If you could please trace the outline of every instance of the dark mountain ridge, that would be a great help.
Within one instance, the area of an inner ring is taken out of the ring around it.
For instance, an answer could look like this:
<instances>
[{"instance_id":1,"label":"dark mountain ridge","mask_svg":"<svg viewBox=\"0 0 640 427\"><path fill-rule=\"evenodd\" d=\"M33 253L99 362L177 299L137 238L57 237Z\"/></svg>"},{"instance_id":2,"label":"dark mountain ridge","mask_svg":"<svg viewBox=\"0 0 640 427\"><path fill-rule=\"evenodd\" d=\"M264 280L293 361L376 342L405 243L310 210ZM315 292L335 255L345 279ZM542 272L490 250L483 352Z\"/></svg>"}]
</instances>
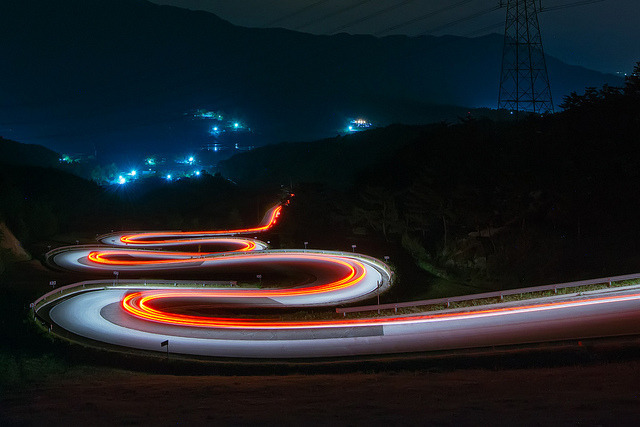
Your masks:
<instances>
[{"instance_id":1,"label":"dark mountain ridge","mask_svg":"<svg viewBox=\"0 0 640 427\"><path fill-rule=\"evenodd\" d=\"M206 123L196 123L185 113L195 108L216 108L254 128L257 145L285 140L306 140L334 135L349 119L361 114L380 126L395 122L424 123L454 118L470 107L494 106L497 92L502 40L497 34L471 39L456 37L383 37L349 35L319 36L279 29L253 29L234 26L210 13L160 6L141 0L59 0L7 0L0 5L1 70L0 135L26 142L40 143L60 151L97 148L102 155L108 150L191 149L207 141ZM555 99L575 90L607 83L618 84L620 79L548 58Z\"/></svg>"},{"instance_id":2,"label":"dark mountain ridge","mask_svg":"<svg viewBox=\"0 0 640 427\"><path fill-rule=\"evenodd\" d=\"M59 158L59 154L42 146L33 144L24 144L0 137L0 164L4 164L30 166L35 166L55 168L60 166Z\"/></svg>"}]
</instances>

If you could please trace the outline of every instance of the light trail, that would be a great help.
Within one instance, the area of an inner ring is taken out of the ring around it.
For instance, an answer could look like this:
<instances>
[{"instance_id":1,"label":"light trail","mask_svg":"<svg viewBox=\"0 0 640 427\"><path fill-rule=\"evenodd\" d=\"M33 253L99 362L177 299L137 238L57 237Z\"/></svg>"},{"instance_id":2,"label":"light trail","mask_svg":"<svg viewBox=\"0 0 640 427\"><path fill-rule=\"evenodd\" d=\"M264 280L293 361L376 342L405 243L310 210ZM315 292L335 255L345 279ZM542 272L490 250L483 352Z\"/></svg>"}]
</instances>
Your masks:
<instances>
[{"instance_id":1,"label":"light trail","mask_svg":"<svg viewBox=\"0 0 640 427\"><path fill-rule=\"evenodd\" d=\"M146 286L127 284L126 280L96 289L83 289L68 298L55 298L35 310L48 306L48 317L57 325L75 334L94 340L121 346L156 351L160 343L170 339L173 352L205 356L266 358L329 357L458 349L640 333L640 293L635 290L582 297L558 297L531 302L509 303L472 309L362 318L345 318L326 320L284 320L255 313L235 317L211 314L221 304L226 306L225 314L235 303L247 307L289 307L333 305L372 297L391 284L391 270L379 260L348 252L293 250L270 250L265 243L255 239L229 236L263 232L272 228L281 214L282 204L269 210L260 224L252 228L198 232L153 232L113 233L99 237L99 241L113 246L66 247L52 251L47 255L51 263L59 267L83 272L142 272L191 269L219 271L250 271L271 266L275 269L297 269L315 277L310 283L278 288L206 288L181 284L180 288L156 285ZM151 250L158 246L173 246L187 244L224 245L224 252L190 252Z\"/></svg>"},{"instance_id":2,"label":"light trail","mask_svg":"<svg viewBox=\"0 0 640 427\"><path fill-rule=\"evenodd\" d=\"M111 250L99 250L91 251L87 257L89 261L101 266L132 266L162 264L193 263L194 259L198 260L218 254L218 252L191 252L128 250L117 249ZM241 252L248 252L263 249L263 246L258 246L254 240L235 238L237 239L208 239L198 240L194 243L224 243L238 246L240 248L224 252L226 253ZM122 258L124 255L129 259L118 259L118 257ZM194 244L193 240L188 242Z\"/></svg>"},{"instance_id":3,"label":"light trail","mask_svg":"<svg viewBox=\"0 0 640 427\"><path fill-rule=\"evenodd\" d=\"M186 291L182 288L180 296L201 298L205 296L219 298L259 299L255 304L268 303L290 304L295 306L332 304L359 300L387 288L390 284L391 273L382 262L352 253L346 254L329 251L318 253L313 251L269 250L266 244L258 240L241 237L228 237L232 235L255 234L269 230L276 224L284 206L290 204L288 199L283 203L275 206L268 210L260 224L255 227L227 230L184 232L180 231L162 232L113 233L98 237L99 241L116 247L95 246L58 248L47 255L51 264L66 269L92 272L101 271L151 272L158 269L213 269L219 272L226 268L255 269L274 266L305 271L315 277L311 284L275 289L220 289L213 293L199 288ZM149 250L161 246L187 245L224 244L234 249L221 252L192 252ZM170 296L175 298L177 294L160 290L146 290L146 296L155 300ZM125 312L136 316L138 311L126 305Z\"/></svg>"},{"instance_id":4,"label":"light trail","mask_svg":"<svg viewBox=\"0 0 640 427\"><path fill-rule=\"evenodd\" d=\"M252 228L229 230L205 231L183 232L172 232L142 233L120 236L120 242L127 245L148 246L160 246L168 244L174 245L179 244L192 244L204 241L211 237L260 233L266 231L275 225L282 209L282 205L277 205L268 211L260 225L256 227ZM190 237L190 239L178 239L182 237ZM165 237L161 240L157 240L158 237Z\"/></svg>"},{"instance_id":5,"label":"light trail","mask_svg":"<svg viewBox=\"0 0 640 427\"><path fill-rule=\"evenodd\" d=\"M539 311L554 310L572 307L582 307L613 302L632 301L640 301L640 294L633 294L621 296L614 296L547 303L542 303L511 307L504 307L480 310L449 313L443 313L370 318L315 321L274 321L266 319L244 319L236 318L232 319L213 317L182 315L155 309L148 304L158 299L171 298L215 297L230 296L220 293L197 293L181 291L171 292L155 292L138 292L127 295L122 301L123 309L136 317L157 322L185 326L220 328L251 329L290 329L313 328L336 328L340 327L369 326L378 324L393 325L419 323L478 318L492 316L500 316L516 313L529 313Z\"/></svg>"}]
</instances>

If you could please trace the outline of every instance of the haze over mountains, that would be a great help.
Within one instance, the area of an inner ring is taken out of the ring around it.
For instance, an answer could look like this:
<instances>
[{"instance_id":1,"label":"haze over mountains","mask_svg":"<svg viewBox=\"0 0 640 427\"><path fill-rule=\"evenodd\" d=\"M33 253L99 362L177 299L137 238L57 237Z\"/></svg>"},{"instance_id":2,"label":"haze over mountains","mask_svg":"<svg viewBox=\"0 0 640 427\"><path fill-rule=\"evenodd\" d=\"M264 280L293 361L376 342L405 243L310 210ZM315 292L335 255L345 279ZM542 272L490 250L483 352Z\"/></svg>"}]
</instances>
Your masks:
<instances>
[{"instance_id":1,"label":"haze over mountains","mask_svg":"<svg viewBox=\"0 0 640 427\"><path fill-rule=\"evenodd\" d=\"M282 141L308 140L335 135L351 117L364 116L380 126L395 122L426 123L445 119L454 120L472 107L495 107L503 38L497 34L478 38L393 36L381 38L348 35L318 36L277 29L251 29L234 26L212 14L153 4L143 0L4 0L0 6L0 136L28 143L38 143L59 151L86 152L97 150L100 156L135 155L150 151L182 151L197 148L210 139L207 121L194 121L189 112L201 108L225 112L230 119L242 121L253 129L256 145ZM552 89L557 104L568 92L606 83L622 85L620 78L565 64L553 58L547 58Z\"/></svg>"}]
</instances>

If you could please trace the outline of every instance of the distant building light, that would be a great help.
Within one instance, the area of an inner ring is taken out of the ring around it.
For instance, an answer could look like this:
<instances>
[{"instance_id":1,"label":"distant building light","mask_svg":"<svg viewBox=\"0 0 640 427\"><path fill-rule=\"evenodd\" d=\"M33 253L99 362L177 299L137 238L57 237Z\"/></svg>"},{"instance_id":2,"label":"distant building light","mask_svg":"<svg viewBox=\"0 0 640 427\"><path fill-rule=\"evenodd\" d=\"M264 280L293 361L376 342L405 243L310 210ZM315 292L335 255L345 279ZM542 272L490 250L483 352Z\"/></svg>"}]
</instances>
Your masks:
<instances>
[{"instance_id":1,"label":"distant building light","mask_svg":"<svg viewBox=\"0 0 640 427\"><path fill-rule=\"evenodd\" d=\"M167 180L171 180L172 179L172 175L171 174L167 174L166 177Z\"/></svg>"},{"instance_id":2,"label":"distant building light","mask_svg":"<svg viewBox=\"0 0 640 427\"><path fill-rule=\"evenodd\" d=\"M119 176L118 181L119 185L120 183L121 185L126 183L126 179L122 176Z\"/></svg>"},{"instance_id":3,"label":"distant building light","mask_svg":"<svg viewBox=\"0 0 640 427\"><path fill-rule=\"evenodd\" d=\"M234 123L234 128L238 128L239 127L239 123L237 122Z\"/></svg>"},{"instance_id":4,"label":"distant building light","mask_svg":"<svg viewBox=\"0 0 640 427\"><path fill-rule=\"evenodd\" d=\"M188 158L188 161L192 163L193 161L194 163L194 157L192 156Z\"/></svg>"},{"instance_id":5,"label":"distant building light","mask_svg":"<svg viewBox=\"0 0 640 427\"><path fill-rule=\"evenodd\" d=\"M132 170L130 173L131 176L136 176L137 172L136 170Z\"/></svg>"},{"instance_id":6,"label":"distant building light","mask_svg":"<svg viewBox=\"0 0 640 427\"><path fill-rule=\"evenodd\" d=\"M367 121L368 120L361 118L356 119L350 120L347 130L350 132L356 132L371 128L372 127L372 123Z\"/></svg>"},{"instance_id":7,"label":"distant building light","mask_svg":"<svg viewBox=\"0 0 640 427\"><path fill-rule=\"evenodd\" d=\"M196 171L195 174L197 176L201 175L200 174L200 171Z\"/></svg>"}]
</instances>

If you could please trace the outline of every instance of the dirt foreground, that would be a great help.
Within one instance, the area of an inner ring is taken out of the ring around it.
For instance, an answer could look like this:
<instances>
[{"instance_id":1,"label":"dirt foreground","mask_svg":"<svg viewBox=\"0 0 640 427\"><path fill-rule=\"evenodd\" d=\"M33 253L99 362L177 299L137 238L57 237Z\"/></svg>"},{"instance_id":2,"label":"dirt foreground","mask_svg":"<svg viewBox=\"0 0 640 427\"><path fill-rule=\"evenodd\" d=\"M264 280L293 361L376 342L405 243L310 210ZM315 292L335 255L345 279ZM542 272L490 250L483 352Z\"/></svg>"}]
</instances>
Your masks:
<instances>
[{"instance_id":1,"label":"dirt foreground","mask_svg":"<svg viewBox=\"0 0 640 427\"><path fill-rule=\"evenodd\" d=\"M49 379L3 396L0 401L0 425L148 425L348 425L560 425L637 425L640 414L640 360L583 366L501 370L461 369L445 372L399 372L266 376L180 376L156 375L107 370L73 372L63 377Z\"/></svg>"}]
</instances>

